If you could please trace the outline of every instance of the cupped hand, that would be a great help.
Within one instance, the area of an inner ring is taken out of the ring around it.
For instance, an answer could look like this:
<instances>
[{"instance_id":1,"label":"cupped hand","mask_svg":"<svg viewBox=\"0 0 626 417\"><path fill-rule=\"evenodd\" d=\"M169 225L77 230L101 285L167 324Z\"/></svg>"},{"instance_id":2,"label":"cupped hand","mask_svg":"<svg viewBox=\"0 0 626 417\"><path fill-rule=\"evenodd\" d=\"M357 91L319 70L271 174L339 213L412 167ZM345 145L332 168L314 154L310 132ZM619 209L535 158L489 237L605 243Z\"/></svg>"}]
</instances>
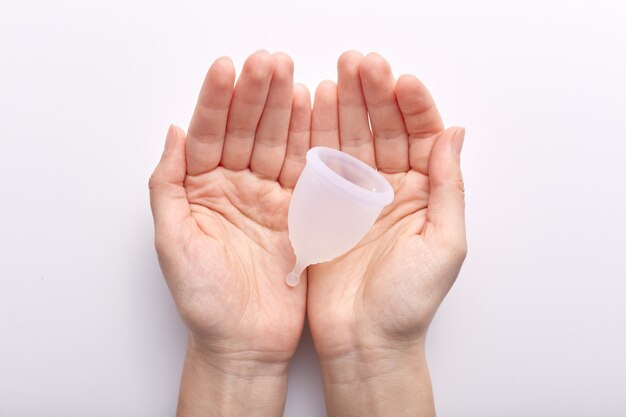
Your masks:
<instances>
[{"instance_id":1,"label":"cupped hand","mask_svg":"<svg viewBox=\"0 0 626 417\"><path fill-rule=\"evenodd\" d=\"M305 87L293 84L293 64L289 56L258 51L249 57L235 86L235 70L229 58L216 59L206 76L187 135L179 128L171 127L167 136L164 153L150 180L151 201L156 231L156 246L161 267L180 314L190 331L190 342L197 349L235 361L287 363L296 349L304 323L307 283L305 275L299 288L287 288L283 278L290 269L294 259L287 232L287 211L292 188L304 164L304 156L309 147L310 117L310 97Z\"/></svg>"},{"instance_id":2,"label":"cupped hand","mask_svg":"<svg viewBox=\"0 0 626 417\"><path fill-rule=\"evenodd\" d=\"M417 78L406 74L395 81L388 63L379 55L371 54L364 57L356 52L346 52L338 62L338 83L324 82L317 88L313 110L311 146L322 145L340 149L359 158L379 170L392 185L395 192L395 200L385 208L370 231L354 249L330 262L308 267L308 316L315 345L322 360L337 358L362 350L408 349L423 343L426 331L439 305L457 277L466 252L464 216L464 192L459 159L465 130L459 128L443 129L442 121L430 94Z\"/></svg>"}]
</instances>

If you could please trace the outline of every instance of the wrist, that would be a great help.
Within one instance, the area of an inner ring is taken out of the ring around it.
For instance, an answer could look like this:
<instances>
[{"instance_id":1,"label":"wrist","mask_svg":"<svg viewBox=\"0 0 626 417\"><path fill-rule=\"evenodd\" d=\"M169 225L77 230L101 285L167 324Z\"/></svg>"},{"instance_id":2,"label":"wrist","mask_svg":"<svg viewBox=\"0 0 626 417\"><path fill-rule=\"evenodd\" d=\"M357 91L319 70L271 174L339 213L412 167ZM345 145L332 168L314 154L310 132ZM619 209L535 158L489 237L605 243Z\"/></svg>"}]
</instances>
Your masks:
<instances>
[{"instance_id":1,"label":"wrist","mask_svg":"<svg viewBox=\"0 0 626 417\"><path fill-rule=\"evenodd\" d=\"M286 376L293 353L288 351L272 351L242 348L233 343L207 343L202 339L197 338L190 334L188 338L187 358L193 358L194 362L202 363L203 365L230 376L235 376L248 378L258 376Z\"/></svg>"},{"instance_id":2,"label":"wrist","mask_svg":"<svg viewBox=\"0 0 626 417\"><path fill-rule=\"evenodd\" d=\"M383 345L361 345L337 355L320 357L328 416L384 416L388 417L405 416L431 417L435 415L431 383L425 356L423 341L411 345L401 344L397 346Z\"/></svg>"},{"instance_id":3,"label":"wrist","mask_svg":"<svg viewBox=\"0 0 626 417\"><path fill-rule=\"evenodd\" d=\"M181 417L201 415L226 417L243 415L250 416L282 416L286 396L288 363L281 361L267 360L263 354L255 355L236 353L227 355L206 350L190 336L182 377L177 415Z\"/></svg>"}]
</instances>

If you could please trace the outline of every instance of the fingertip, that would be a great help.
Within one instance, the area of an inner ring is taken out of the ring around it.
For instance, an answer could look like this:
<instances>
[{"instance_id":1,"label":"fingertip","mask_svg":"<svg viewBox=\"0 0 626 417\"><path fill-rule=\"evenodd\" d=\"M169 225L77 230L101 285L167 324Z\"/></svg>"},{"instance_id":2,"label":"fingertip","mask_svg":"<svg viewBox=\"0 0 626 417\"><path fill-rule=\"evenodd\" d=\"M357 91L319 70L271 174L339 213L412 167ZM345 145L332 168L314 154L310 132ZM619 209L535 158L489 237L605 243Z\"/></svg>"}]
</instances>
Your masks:
<instances>
[{"instance_id":1,"label":"fingertip","mask_svg":"<svg viewBox=\"0 0 626 417\"><path fill-rule=\"evenodd\" d=\"M454 136L453 136L451 145L454 152L457 157L460 157L461 152L463 147L465 136L465 127L455 127L455 131Z\"/></svg>"},{"instance_id":2,"label":"fingertip","mask_svg":"<svg viewBox=\"0 0 626 417\"><path fill-rule=\"evenodd\" d=\"M165 149L167 149L172 146L172 144L175 139L176 134L177 136L176 127L172 122L169 126L166 134Z\"/></svg>"},{"instance_id":3,"label":"fingertip","mask_svg":"<svg viewBox=\"0 0 626 417\"><path fill-rule=\"evenodd\" d=\"M301 83L294 83L294 107L301 109L311 109L311 97L310 92L307 86Z\"/></svg>"},{"instance_id":4,"label":"fingertip","mask_svg":"<svg viewBox=\"0 0 626 417\"><path fill-rule=\"evenodd\" d=\"M465 128L456 126L451 127L440 133L434 143L428 169L428 173L432 184L436 186L449 182L451 177L460 177L460 170L459 159L460 151L463 145Z\"/></svg>"},{"instance_id":5,"label":"fingertip","mask_svg":"<svg viewBox=\"0 0 626 417\"><path fill-rule=\"evenodd\" d=\"M307 87L302 84L294 84L294 91L292 109L292 113L290 125L290 133L302 133L310 131L311 121L311 110L312 106L309 92Z\"/></svg>"},{"instance_id":6,"label":"fingertip","mask_svg":"<svg viewBox=\"0 0 626 417\"><path fill-rule=\"evenodd\" d=\"M174 151L181 142L181 138L185 138L185 133L183 129L172 123L171 123L168 128L167 132L166 137L164 152L169 152Z\"/></svg>"},{"instance_id":7,"label":"fingertip","mask_svg":"<svg viewBox=\"0 0 626 417\"><path fill-rule=\"evenodd\" d=\"M363 76L375 82L386 79L391 72L390 65L380 54L373 52L366 55L361 61L359 65L359 73Z\"/></svg>"},{"instance_id":8,"label":"fingertip","mask_svg":"<svg viewBox=\"0 0 626 417\"><path fill-rule=\"evenodd\" d=\"M245 62L243 68L242 73L244 73L254 82L262 82L269 77L270 77L273 71L273 60L268 51L262 49L257 51L248 57Z\"/></svg>"},{"instance_id":9,"label":"fingertip","mask_svg":"<svg viewBox=\"0 0 626 417\"><path fill-rule=\"evenodd\" d=\"M334 81L330 80L324 80L316 87L313 108L317 111L323 108L325 113L329 108L337 108L337 85Z\"/></svg>"},{"instance_id":10,"label":"fingertip","mask_svg":"<svg viewBox=\"0 0 626 417\"><path fill-rule=\"evenodd\" d=\"M272 54L272 58L274 65L274 76L280 76L284 78L287 76L293 76L294 70L294 63L292 59L288 54L281 52L276 52Z\"/></svg>"},{"instance_id":11,"label":"fingertip","mask_svg":"<svg viewBox=\"0 0 626 417\"><path fill-rule=\"evenodd\" d=\"M447 128L443 133L452 138L458 135L463 135L465 132L465 127L457 125L455 125Z\"/></svg>"},{"instance_id":12,"label":"fingertip","mask_svg":"<svg viewBox=\"0 0 626 417\"><path fill-rule=\"evenodd\" d=\"M412 74L403 74L397 78L396 87L397 92L404 92L417 91L422 89L423 85L417 77Z\"/></svg>"},{"instance_id":13,"label":"fingertip","mask_svg":"<svg viewBox=\"0 0 626 417\"><path fill-rule=\"evenodd\" d=\"M182 128L170 123L167 131L164 149L159 162L150 178L149 189L157 188L161 183L182 184L186 173L185 143L185 134Z\"/></svg>"},{"instance_id":14,"label":"fingertip","mask_svg":"<svg viewBox=\"0 0 626 417\"><path fill-rule=\"evenodd\" d=\"M355 50L348 50L341 54L338 60L337 64L337 68L339 72L350 72L354 71L358 72L358 68L359 64L363 58L363 55L359 52Z\"/></svg>"},{"instance_id":15,"label":"fingertip","mask_svg":"<svg viewBox=\"0 0 626 417\"><path fill-rule=\"evenodd\" d=\"M186 133L182 128L172 123L169 127L167 132L164 153L162 160L167 160L166 163L172 163L176 165L180 165L185 163L185 151Z\"/></svg>"},{"instance_id":16,"label":"fingertip","mask_svg":"<svg viewBox=\"0 0 626 417\"><path fill-rule=\"evenodd\" d=\"M289 106L292 101L293 91L294 85L293 81L294 75L294 63L290 56L281 52L272 54L272 74L271 89L274 89L274 93L277 97L281 97L281 106ZM268 100L272 100L271 91ZM268 101L272 104L275 104L271 101Z\"/></svg>"},{"instance_id":17,"label":"fingertip","mask_svg":"<svg viewBox=\"0 0 626 417\"><path fill-rule=\"evenodd\" d=\"M234 68L234 64L232 59L230 56L224 55L219 57L213 62L212 67L213 67Z\"/></svg>"},{"instance_id":18,"label":"fingertip","mask_svg":"<svg viewBox=\"0 0 626 417\"><path fill-rule=\"evenodd\" d=\"M230 88L233 86L236 74L234 64L231 58L227 56L223 56L216 59L211 66L209 70L209 78L213 85L221 89Z\"/></svg>"},{"instance_id":19,"label":"fingertip","mask_svg":"<svg viewBox=\"0 0 626 417\"><path fill-rule=\"evenodd\" d=\"M178 142L184 141L186 136L186 134L185 130L181 127L177 125L173 124L171 124L171 129L172 127L175 133L175 140Z\"/></svg>"},{"instance_id":20,"label":"fingertip","mask_svg":"<svg viewBox=\"0 0 626 417\"><path fill-rule=\"evenodd\" d=\"M396 85L396 96L402 112L407 116L422 114L426 114L430 110L436 110L434 101L428 90L422 82L416 76L409 74L404 74L398 78ZM434 129L440 129L444 126L437 125ZM439 118L437 113L433 115ZM414 130L411 126L409 130Z\"/></svg>"},{"instance_id":21,"label":"fingertip","mask_svg":"<svg viewBox=\"0 0 626 417\"><path fill-rule=\"evenodd\" d=\"M337 86L335 82L331 80L324 80L320 82L315 91L315 95L316 101L319 99L326 99L330 97L334 94L336 94Z\"/></svg>"}]
</instances>

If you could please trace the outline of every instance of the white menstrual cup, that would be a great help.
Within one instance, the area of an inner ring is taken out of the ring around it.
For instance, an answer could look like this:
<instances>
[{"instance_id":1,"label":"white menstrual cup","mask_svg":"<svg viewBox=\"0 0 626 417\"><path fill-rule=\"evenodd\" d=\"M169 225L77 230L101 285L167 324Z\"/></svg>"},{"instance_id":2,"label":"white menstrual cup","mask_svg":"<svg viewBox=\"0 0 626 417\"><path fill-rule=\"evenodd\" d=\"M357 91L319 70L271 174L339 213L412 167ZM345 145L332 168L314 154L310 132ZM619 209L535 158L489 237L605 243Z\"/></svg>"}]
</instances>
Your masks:
<instances>
[{"instance_id":1,"label":"white menstrual cup","mask_svg":"<svg viewBox=\"0 0 626 417\"><path fill-rule=\"evenodd\" d=\"M393 201L394 195L393 189L387 180L373 168L356 158L346 153L326 147L313 147L306 153L306 164L296 184L289 207L288 218L289 237L296 255L296 264L286 278L287 285L296 286L299 282L301 274L308 265L329 261L348 251L362 239L374 223L384 207Z\"/></svg>"}]
</instances>

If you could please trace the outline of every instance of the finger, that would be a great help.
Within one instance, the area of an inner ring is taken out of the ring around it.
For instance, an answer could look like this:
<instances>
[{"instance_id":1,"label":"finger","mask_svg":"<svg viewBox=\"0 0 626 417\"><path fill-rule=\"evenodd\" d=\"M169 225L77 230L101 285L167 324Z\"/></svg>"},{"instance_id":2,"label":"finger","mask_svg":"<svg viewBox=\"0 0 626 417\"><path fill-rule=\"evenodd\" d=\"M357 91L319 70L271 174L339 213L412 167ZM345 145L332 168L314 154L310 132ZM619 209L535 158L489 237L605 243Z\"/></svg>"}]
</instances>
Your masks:
<instances>
[{"instance_id":1,"label":"finger","mask_svg":"<svg viewBox=\"0 0 626 417\"><path fill-rule=\"evenodd\" d=\"M409 140L409 160L411 168L423 174L427 174L429 156L437 134L443 130L443 121L430 94L423 84L415 77L411 75L402 75L396 83L396 97L403 116Z\"/></svg>"},{"instance_id":2,"label":"finger","mask_svg":"<svg viewBox=\"0 0 626 417\"><path fill-rule=\"evenodd\" d=\"M321 83L316 90L311 119L311 146L324 146L336 149L339 149L339 134L337 100L337 85L333 82L328 80Z\"/></svg>"},{"instance_id":3,"label":"finger","mask_svg":"<svg viewBox=\"0 0 626 417\"><path fill-rule=\"evenodd\" d=\"M167 229L174 230L190 212L187 196L183 185L186 174L185 141L185 134L183 130L171 124L167 134L164 150L160 161L150 178L149 185L151 207L154 219L156 231Z\"/></svg>"},{"instance_id":4,"label":"finger","mask_svg":"<svg viewBox=\"0 0 626 417\"><path fill-rule=\"evenodd\" d=\"M232 170L242 170L248 168L252 152L256 132L267 98L273 70L272 59L267 51L257 51L246 60L234 90L227 123L223 150L221 160L221 164L226 168Z\"/></svg>"},{"instance_id":5,"label":"finger","mask_svg":"<svg viewBox=\"0 0 626 417\"><path fill-rule=\"evenodd\" d=\"M404 121L397 102L395 92L395 81L388 62L377 54L369 54L361 61L359 69L364 94L374 138L375 156L377 168L388 173L406 172L409 168L408 147L408 138Z\"/></svg>"},{"instance_id":6,"label":"finger","mask_svg":"<svg viewBox=\"0 0 626 417\"><path fill-rule=\"evenodd\" d=\"M465 133L463 128L450 128L439 134L433 146L429 162L429 179L430 193L427 214L427 223L426 232L428 238L436 238L454 247L462 248L465 244L464 195L464 188L460 165L460 155Z\"/></svg>"},{"instance_id":7,"label":"finger","mask_svg":"<svg viewBox=\"0 0 626 417\"><path fill-rule=\"evenodd\" d=\"M210 171L219 165L221 157L228 114L235 77L235 69L229 57L223 57L216 60L209 70L205 78L188 131L186 152L187 158L187 168L190 175L194 175Z\"/></svg>"},{"instance_id":8,"label":"finger","mask_svg":"<svg viewBox=\"0 0 626 417\"><path fill-rule=\"evenodd\" d=\"M359 71L359 65L364 57L357 51L348 51L341 55L338 62L338 83L337 81L340 142L341 150L350 154L375 167L375 156L373 139L371 134L367 109L363 94Z\"/></svg>"},{"instance_id":9,"label":"finger","mask_svg":"<svg viewBox=\"0 0 626 417\"><path fill-rule=\"evenodd\" d=\"M288 139L285 158L279 180L284 187L293 188L304 167L306 154L310 147L311 107L311 103L310 94L306 86L297 83L294 87L294 93Z\"/></svg>"},{"instance_id":10,"label":"finger","mask_svg":"<svg viewBox=\"0 0 626 417\"><path fill-rule=\"evenodd\" d=\"M256 132L250 165L250 170L264 178L276 180L280 174L285 156L293 98L293 62L288 55L280 53L272 54L273 73L267 100Z\"/></svg>"}]
</instances>

